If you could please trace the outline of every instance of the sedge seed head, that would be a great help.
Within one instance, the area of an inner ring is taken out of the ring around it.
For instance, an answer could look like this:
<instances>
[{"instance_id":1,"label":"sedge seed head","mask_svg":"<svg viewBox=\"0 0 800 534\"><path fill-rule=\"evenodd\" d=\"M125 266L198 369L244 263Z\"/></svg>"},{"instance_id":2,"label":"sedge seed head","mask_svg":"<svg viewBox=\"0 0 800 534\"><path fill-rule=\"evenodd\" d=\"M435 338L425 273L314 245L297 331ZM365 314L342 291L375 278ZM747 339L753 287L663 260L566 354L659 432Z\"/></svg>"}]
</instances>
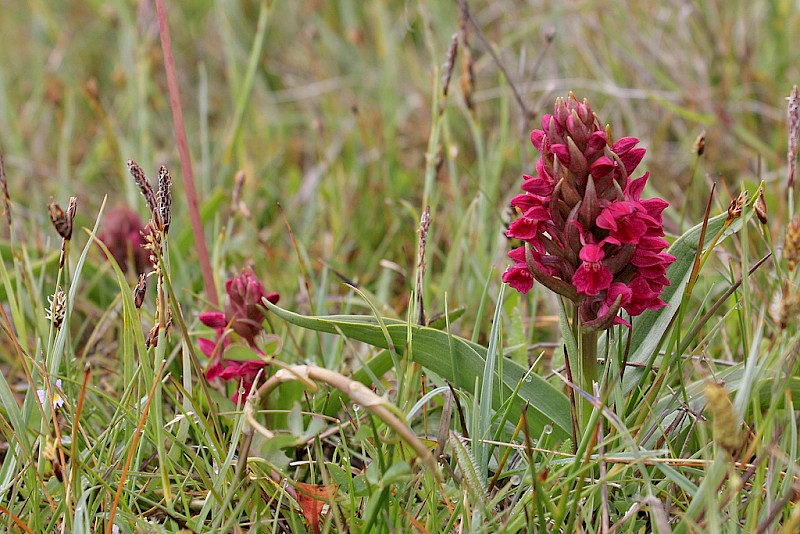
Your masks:
<instances>
[{"instance_id":1,"label":"sedge seed head","mask_svg":"<svg viewBox=\"0 0 800 534\"><path fill-rule=\"evenodd\" d=\"M722 385L712 382L705 382L705 392L708 404L708 408L713 418L713 432L714 440L725 450L733 454L742 446L742 440L741 423L727 392Z\"/></svg>"},{"instance_id":2,"label":"sedge seed head","mask_svg":"<svg viewBox=\"0 0 800 534\"><path fill-rule=\"evenodd\" d=\"M157 206L157 199L152 187L145 173L137 163L130 158L127 162L128 169L136 184L145 198L147 206L151 213L155 213Z\"/></svg>"},{"instance_id":3,"label":"sedge seed head","mask_svg":"<svg viewBox=\"0 0 800 534\"><path fill-rule=\"evenodd\" d=\"M753 205L756 215L760 222L765 225L768 223L768 216L767 207L764 194L763 184L759 189Z\"/></svg>"},{"instance_id":4,"label":"sedge seed head","mask_svg":"<svg viewBox=\"0 0 800 534\"><path fill-rule=\"evenodd\" d=\"M161 165L158 176L158 191L156 198L157 210L153 211L154 219L159 230L167 235L171 220L171 177L166 166Z\"/></svg>"},{"instance_id":5,"label":"sedge seed head","mask_svg":"<svg viewBox=\"0 0 800 534\"><path fill-rule=\"evenodd\" d=\"M144 299L146 292L147 286L146 279L146 275L143 273L139 275L138 282L134 289L134 302L136 309L140 308L143 304Z\"/></svg>"},{"instance_id":6,"label":"sedge seed head","mask_svg":"<svg viewBox=\"0 0 800 534\"><path fill-rule=\"evenodd\" d=\"M793 216L786 230L784 242L784 257L786 258L789 271L794 271L795 268L800 257L800 214Z\"/></svg>"}]
</instances>

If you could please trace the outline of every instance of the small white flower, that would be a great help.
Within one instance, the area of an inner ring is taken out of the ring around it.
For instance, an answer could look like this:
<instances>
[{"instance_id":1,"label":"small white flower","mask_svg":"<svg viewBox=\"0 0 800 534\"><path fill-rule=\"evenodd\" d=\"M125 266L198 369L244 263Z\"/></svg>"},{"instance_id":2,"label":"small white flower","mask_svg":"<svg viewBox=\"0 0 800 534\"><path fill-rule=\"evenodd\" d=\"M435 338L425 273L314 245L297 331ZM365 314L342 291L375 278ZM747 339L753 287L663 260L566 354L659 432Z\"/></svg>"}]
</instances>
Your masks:
<instances>
[{"instance_id":1,"label":"small white flower","mask_svg":"<svg viewBox=\"0 0 800 534\"><path fill-rule=\"evenodd\" d=\"M61 388L62 383L61 379L57 379L53 393L53 397L52 402L53 409L57 409L63 406L65 402ZM39 398L40 403L45 404L47 395L46 390L40 389L36 391Z\"/></svg>"}]
</instances>

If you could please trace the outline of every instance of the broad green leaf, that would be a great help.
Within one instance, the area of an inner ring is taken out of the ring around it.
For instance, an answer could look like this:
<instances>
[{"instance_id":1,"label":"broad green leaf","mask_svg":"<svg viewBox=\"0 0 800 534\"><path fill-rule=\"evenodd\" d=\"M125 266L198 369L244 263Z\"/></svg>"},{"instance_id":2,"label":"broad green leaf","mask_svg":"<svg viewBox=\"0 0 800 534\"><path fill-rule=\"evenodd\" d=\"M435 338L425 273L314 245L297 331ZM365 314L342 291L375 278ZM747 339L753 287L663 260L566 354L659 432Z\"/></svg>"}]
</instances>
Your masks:
<instances>
[{"instance_id":1,"label":"broad green leaf","mask_svg":"<svg viewBox=\"0 0 800 534\"><path fill-rule=\"evenodd\" d=\"M429 327L440 330L445 330L448 320L451 324L464 315L466 308L460 307L446 313L442 312L431 317L428 324Z\"/></svg>"},{"instance_id":2,"label":"broad green leaf","mask_svg":"<svg viewBox=\"0 0 800 534\"><path fill-rule=\"evenodd\" d=\"M483 376L487 351L485 347L439 330L408 324L402 321L384 318L383 321L395 347L405 347L409 327L411 331L413 347L409 352L415 362L450 382L457 388L474 393L476 379ZM569 404L565 394L537 375L528 375L530 381L524 379L527 369L507 359L503 363L502 381L505 391L501 397L497 381L494 385L493 407L498 410L501 398L508 398L519 383L520 402L513 403L508 421L518 421L524 403L529 402L528 415L533 434L541 432L545 425L551 424L559 437L568 437L571 428ZM312 330L345 336L384 349L388 348L388 343L381 328L374 317L337 315L318 317L307 317L280 308L265 301L265 306L279 317L291 324ZM391 355L386 350L366 363L373 374L379 376L388 371L392 365ZM354 379L366 382L368 374L364 370L355 373ZM454 370L450 357L451 343L457 364ZM328 404L334 408L338 405L332 402Z\"/></svg>"},{"instance_id":3,"label":"broad green leaf","mask_svg":"<svg viewBox=\"0 0 800 534\"><path fill-rule=\"evenodd\" d=\"M515 291L504 298L503 310L507 317L507 323L504 331L505 335L507 348L506 353L512 360L522 365L526 364L528 360L528 339L521 311L519 305L521 299L519 293Z\"/></svg>"}]
</instances>

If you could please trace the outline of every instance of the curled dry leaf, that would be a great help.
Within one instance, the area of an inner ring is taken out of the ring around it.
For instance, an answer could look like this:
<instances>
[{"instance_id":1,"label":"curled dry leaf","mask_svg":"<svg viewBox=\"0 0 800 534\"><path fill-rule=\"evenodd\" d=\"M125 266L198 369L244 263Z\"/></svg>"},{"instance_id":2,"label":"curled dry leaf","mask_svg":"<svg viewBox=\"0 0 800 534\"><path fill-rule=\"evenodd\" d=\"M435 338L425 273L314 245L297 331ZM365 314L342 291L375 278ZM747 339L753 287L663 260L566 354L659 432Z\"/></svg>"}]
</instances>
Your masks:
<instances>
[{"instance_id":1,"label":"curled dry leaf","mask_svg":"<svg viewBox=\"0 0 800 534\"><path fill-rule=\"evenodd\" d=\"M321 533L320 522L324 505L335 496L337 488L334 484L324 485L317 485L297 482L295 485L297 489L297 499L304 517L308 523L312 533L317 534Z\"/></svg>"}]
</instances>

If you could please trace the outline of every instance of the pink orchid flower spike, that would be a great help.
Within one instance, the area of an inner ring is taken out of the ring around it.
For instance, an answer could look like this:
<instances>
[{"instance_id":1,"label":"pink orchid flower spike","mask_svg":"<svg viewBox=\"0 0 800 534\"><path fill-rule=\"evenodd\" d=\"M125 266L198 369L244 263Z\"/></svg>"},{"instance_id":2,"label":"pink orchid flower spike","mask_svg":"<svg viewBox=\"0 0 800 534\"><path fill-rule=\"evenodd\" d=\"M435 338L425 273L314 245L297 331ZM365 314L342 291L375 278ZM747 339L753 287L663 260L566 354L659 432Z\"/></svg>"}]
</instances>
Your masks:
<instances>
[{"instance_id":1,"label":"pink orchid flower spike","mask_svg":"<svg viewBox=\"0 0 800 534\"><path fill-rule=\"evenodd\" d=\"M645 149L637 146L639 139L624 137L612 143L587 101L579 101L571 94L556 101L554 112L543 117L541 127L531 133L531 142L541 155L536 165L536 174L523 176L522 193L515 196L511 203L521 216L508 228L507 236L522 241L524 245L511 251L508 257L514 262L503 275L503 281L523 294L529 291L535 281L577 303L582 326L590 330L604 329L616 324L630 324L617 314L623 309L630 317L665 306L660 297L664 287L670 284L665 271L676 259L666 251L668 243L663 237L662 212L669 204L661 198L641 199L649 174L631 178L645 154Z\"/></svg>"}]
</instances>

